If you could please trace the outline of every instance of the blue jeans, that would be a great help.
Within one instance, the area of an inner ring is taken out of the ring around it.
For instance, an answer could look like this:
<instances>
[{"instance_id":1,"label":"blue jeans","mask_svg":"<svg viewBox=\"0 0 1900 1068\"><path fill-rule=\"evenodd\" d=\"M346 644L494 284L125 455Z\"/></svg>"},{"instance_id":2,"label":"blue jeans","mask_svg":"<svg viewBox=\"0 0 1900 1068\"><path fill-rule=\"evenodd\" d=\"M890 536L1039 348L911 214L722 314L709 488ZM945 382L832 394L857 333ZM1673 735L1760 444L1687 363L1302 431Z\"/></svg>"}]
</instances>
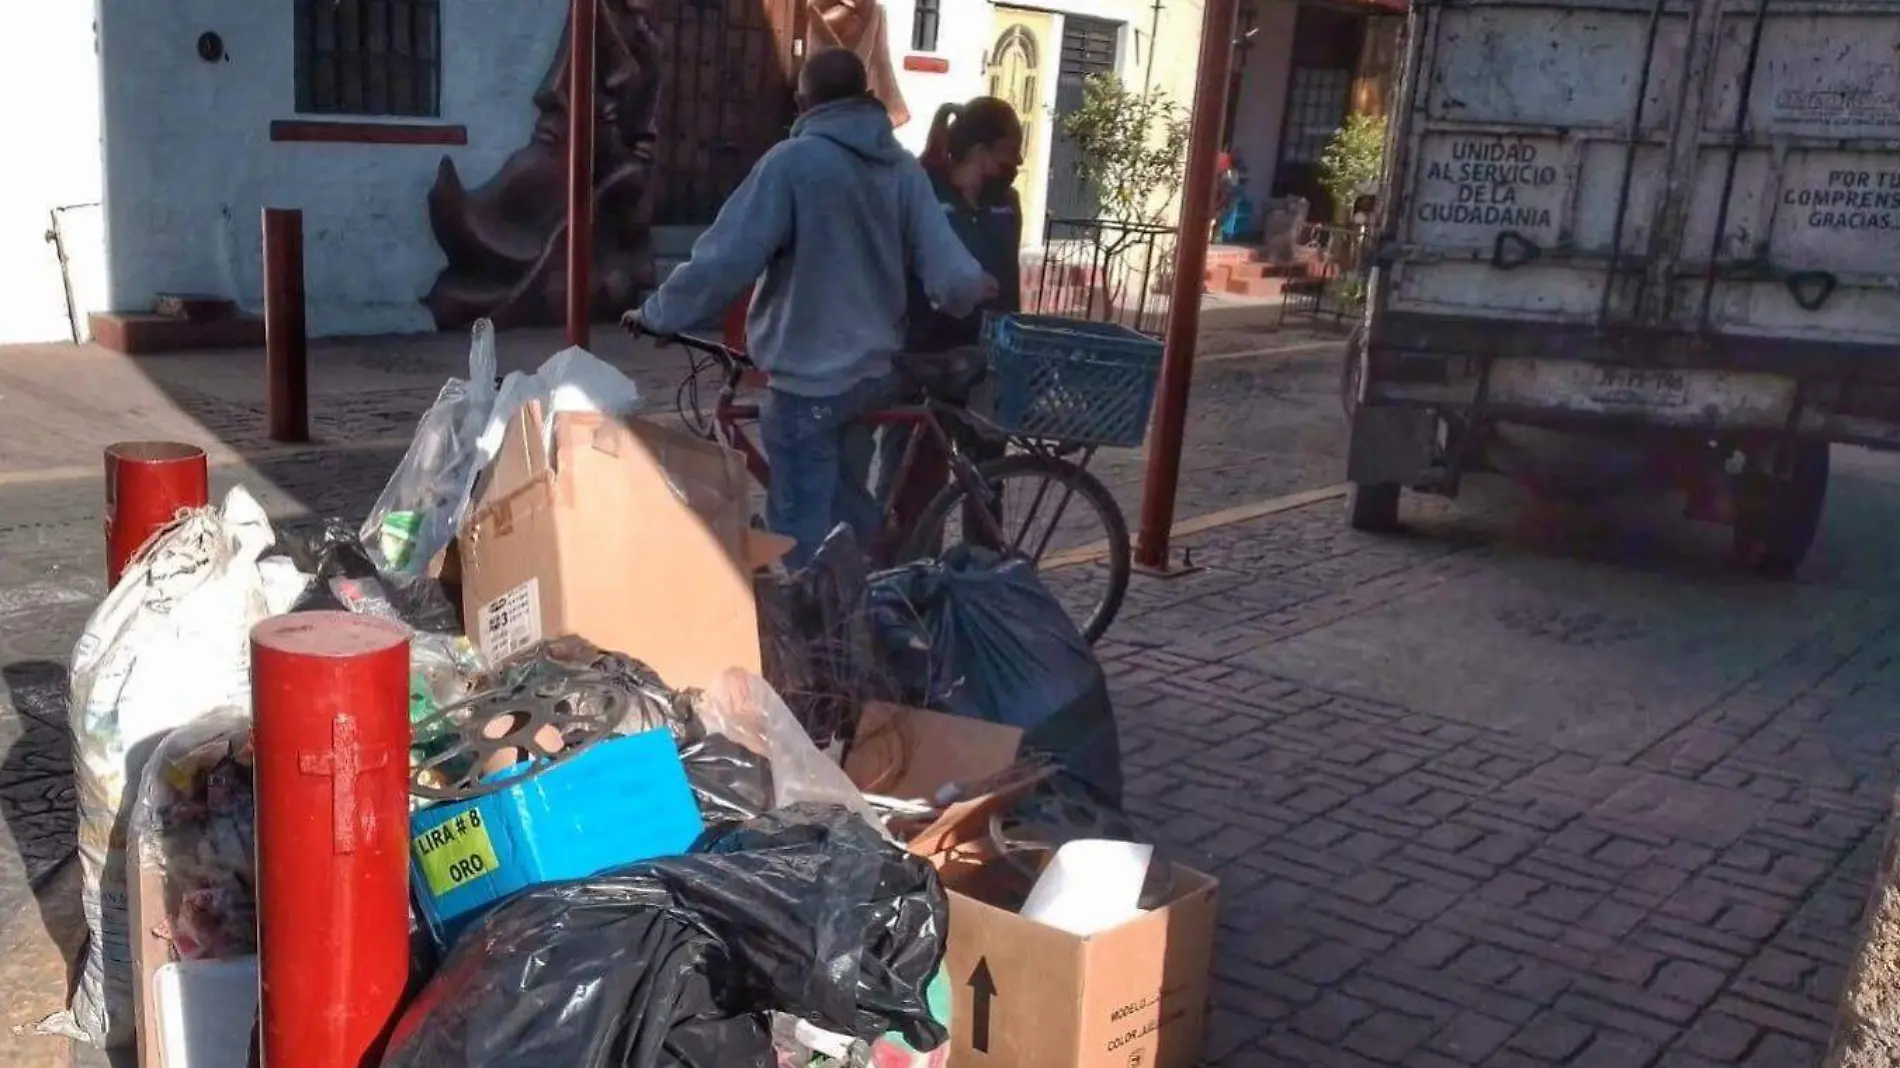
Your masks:
<instances>
[{"instance_id":1,"label":"blue jeans","mask_svg":"<svg viewBox=\"0 0 1900 1068\"><path fill-rule=\"evenodd\" d=\"M881 531L883 512L870 493L869 483L875 448L873 430L859 422L865 415L889 406L896 392L891 378L875 378L859 383L839 395L817 398L770 390L761 409L760 433L772 471L767 498L767 526L774 532L797 541L786 562L793 570L804 566L828 534L839 524L849 524L863 549L870 550Z\"/></svg>"}]
</instances>

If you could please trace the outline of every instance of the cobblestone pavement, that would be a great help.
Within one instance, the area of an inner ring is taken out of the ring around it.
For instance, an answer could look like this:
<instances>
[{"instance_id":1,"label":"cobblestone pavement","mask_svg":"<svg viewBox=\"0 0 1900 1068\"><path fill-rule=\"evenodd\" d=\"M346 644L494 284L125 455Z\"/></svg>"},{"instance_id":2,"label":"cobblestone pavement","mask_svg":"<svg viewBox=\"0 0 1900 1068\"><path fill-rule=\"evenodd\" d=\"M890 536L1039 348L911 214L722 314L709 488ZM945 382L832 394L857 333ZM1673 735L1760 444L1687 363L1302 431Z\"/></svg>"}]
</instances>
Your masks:
<instances>
[{"instance_id":1,"label":"cobblestone pavement","mask_svg":"<svg viewBox=\"0 0 1900 1068\"><path fill-rule=\"evenodd\" d=\"M1799 585L1769 585L1725 573L1708 534L1644 513L1606 523L1529 509L1503 493L1407 505L1419 534L1387 540L1351 534L1325 503L1184 537L1202 570L1174 580L1137 579L1123 616L1100 649L1113 678L1134 810L1170 855L1220 875L1224 903L1208 1061L1218 1065L1632 1068L1818 1064L1892 790L1900 612L1887 533L1900 521L1900 464L1841 450L1823 543ZM0 978L10 1025L35 1019L61 1001L59 965L45 931L70 932L70 889L57 881L72 838L60 664L99 590L97 483L88 478L0 485L0 667L12 714L0 717L0 803L18 860L0 856ZM1319 352L1211 363L1199 369L1181 514L1194 515L1336 481L1340 446L1330 358ZM274 459L217 475L253 486L279 516L362 512L398 454L376 450ZM1099 462L1132 515L1141 457L1126 453ZM53 1042L19 1037L5 1064L54 1064Z\"/></svg>"},{"instance_id":2,"label":"cobblestone pavement","mask_svg":"<svg viewBox=\"0 0 1900 1068\"><path fill-rule=\"evenodd\" d=\"M1555 517L1556 534L1521 523L1516 501L1417 510L1418 537L1384 541L1344 532L1334 509L1318 507L1198 537L1202 574L1140 589L1140 604L1102 647L1111 667L1134 808L1176 857L1220 874L1224 899L1209 1061L1230 1066L1700 1068L1717 1065L1805 1068L1819 1064L1879 848L1894 781L1900 616L1888 530L1900 515L1900 464L1841 449L1824 540L1802 584L1781 587L1723 574L1705 537L1664 524L1605 548L1597 530Z\"/></svg>"}]
</instances>

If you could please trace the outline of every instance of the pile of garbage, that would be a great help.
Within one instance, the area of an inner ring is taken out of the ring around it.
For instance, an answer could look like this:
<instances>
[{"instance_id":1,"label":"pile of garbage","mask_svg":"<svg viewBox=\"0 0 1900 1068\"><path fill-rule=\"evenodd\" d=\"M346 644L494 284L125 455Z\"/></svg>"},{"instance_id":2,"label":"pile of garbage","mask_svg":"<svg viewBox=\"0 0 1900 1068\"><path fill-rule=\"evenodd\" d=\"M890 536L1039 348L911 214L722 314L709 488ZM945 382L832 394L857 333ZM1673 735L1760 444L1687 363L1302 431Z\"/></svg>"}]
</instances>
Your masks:
<instances>
[{"instance_id":1,"label":"pile of garbage","mask_svg":"<svg viewBox=\"0 0 1900 1068\"><path fill-rule=\"evenodd\" d=\"M725 448L641 418L634 383L579 348L496 384L492 331L477 324L469 378L445 385L367 520L277 531L243 488L160 534L95 613L74 652L72 716L91 945L70 1013L48 1025L103 1046L139 1045L142 1064L210 1068L256 1057L259 903L248 631L274 614L339 610L399 622L410 632L409 717L411 984L380 1056L390 1068L557 1065L585 1068L940 1065L969 1053L999 1065L1192 1064L1198 1055L1216 900L1213 879L1159 858L1120 810L1119 744L1105 676L1086 642L1026 563L966 551L874 574L842 527L797 574L777 564L786 543L754 528L744 466Z\"/></svg>"}]
</instances>

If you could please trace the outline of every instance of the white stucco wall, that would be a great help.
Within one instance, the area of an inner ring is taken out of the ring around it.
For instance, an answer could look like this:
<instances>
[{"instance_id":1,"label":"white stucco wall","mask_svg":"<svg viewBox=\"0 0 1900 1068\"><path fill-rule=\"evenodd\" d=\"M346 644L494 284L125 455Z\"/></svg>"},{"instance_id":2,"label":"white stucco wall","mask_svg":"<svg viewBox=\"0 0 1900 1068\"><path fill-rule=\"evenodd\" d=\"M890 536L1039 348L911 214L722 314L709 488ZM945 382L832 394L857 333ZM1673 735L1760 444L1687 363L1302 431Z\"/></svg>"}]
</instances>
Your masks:
<instances>
[{"instance_id":1,"label":"white stucco wall","mask_svg":"<svg viewBox=\"0 0 1900 1068\"><path fill-rule=\"evenodd\" d=\"M1123 23L1117 58L1122 79L1137 88L1143 83L1153 48L1152 85L1185 107L1192 102L1204 0L1163 0L1157 27L1154 0L1027 0L1019 6L1054 13L1054 34L1040 84L1045 119L1054 113L1063 15L1072 14ZM913 151L921 151L931 117L940 105L987 93L985 58L1000 28L991 0L942 0L938 49L927 54L910 51L915 8L911 0L888 0L887 23L899 83L914 119L898 132L900 141ZM950 71L941 74L901 70L904 56L915 54L949 61ZM1039 147L1030 154L1047 162L1054 122L1039 122ZM1025 243L1039 243L1045 221L1039 211L1025 221Z\"/></svg>"},{"instance_id":2,"label":"white stucco wall","mask_svg":"<svg viewBox=\"0 0 1900 1068\"><path fill-rule=\"evenodd\" d=\"M1258 208L1269 198L1278 157L1292 57L1293 38L1298 6L1295 0L1262 0L1257 9L1255 28L1240 86L1231 147L1247 167L1248 190Z\"/></svg>"},{"instance_id":3,"label":"white stucco wall","mask_svg":"<svg viewBox=\"0 0 1900 1068\"><path fill-rule=\"evenodd\" d=\"M268 137L272 120L299 118L295 110L293 10L288 0L100 0L106 145L104 185L109 256L108 298L114 310L144 311L159 292L219 294L257 312L262 302L261 210L268 205L303 210L309 324L313 336L433 330L432 319L419 302L445 263L427 225L426 196L445 152L470 188L487 181L511 152L525 144L534 115L530 95L546 71L561 34L566 6L561 0L459 0L441 5L442 123L464 125L470 142L464 147L274 143ZM222 35L229 60L208 64L197 56L196 41L207 30Z\"/></svg>"},{"instance_id":4,"label":"white stucco wall","mask_svg":"<svg viewBox=\"0 0 1900 1068\"><path fill-rule=\"evenodd\" d=\"M0 144L8 160L0 185L0 343L71 340L71 330L56 252L45 239L53 209L99 202L101 191L98 70L93 38L93 12L89 0L15 1L0 6ZM83 269L99 262L96 230L78 226L69 253Z\"/></svg>"}]
</instances>

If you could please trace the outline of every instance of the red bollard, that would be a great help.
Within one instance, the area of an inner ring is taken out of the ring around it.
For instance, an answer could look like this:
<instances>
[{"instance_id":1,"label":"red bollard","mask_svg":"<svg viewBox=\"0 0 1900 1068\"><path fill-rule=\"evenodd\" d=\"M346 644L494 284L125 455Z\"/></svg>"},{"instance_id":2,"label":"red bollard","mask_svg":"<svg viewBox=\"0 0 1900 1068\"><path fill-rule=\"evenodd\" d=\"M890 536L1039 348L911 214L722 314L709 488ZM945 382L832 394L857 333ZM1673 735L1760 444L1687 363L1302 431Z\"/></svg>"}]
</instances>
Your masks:
<instances>
[{"instance_id":1,"label":"red bollard","mask_svg":"<svg viewBox=\"0 0 1900 1068\"><path fill-rule=\"evenodd\" d=\"M276 1068L366 1068L380 1062L383 1045L397 1013L409 974L408 863L409 639L402 626L340 611L275 616L251 630L254 720L263 1064Z\"/></svg>"},{"instance_id":2,"label":"red bollard","mask_svg":"<svg viewBox=\"0 0 1900 1068\"><path fill-rule=\"evenodd\" d=\"M276 442L298 443L309 442L308 385L308 346L301 210L268 208L263 211L263 243L266 346L267 410L270 438Z\"/></svg>"},{"instance_id":3,"label":"red bollard","mask_svg":"<svg viewBox=\"0 0 1900 1068\"><path fill-rule=\"evenodd\" d=\"M207 506L209 499L207 456L202 449L188 444L162 441L117 442L105 449L105 511L104 528L107 551L108 589L116 585L130 561L154 534L173 522L180 510Z\"/></svg>"}]
</instances>

